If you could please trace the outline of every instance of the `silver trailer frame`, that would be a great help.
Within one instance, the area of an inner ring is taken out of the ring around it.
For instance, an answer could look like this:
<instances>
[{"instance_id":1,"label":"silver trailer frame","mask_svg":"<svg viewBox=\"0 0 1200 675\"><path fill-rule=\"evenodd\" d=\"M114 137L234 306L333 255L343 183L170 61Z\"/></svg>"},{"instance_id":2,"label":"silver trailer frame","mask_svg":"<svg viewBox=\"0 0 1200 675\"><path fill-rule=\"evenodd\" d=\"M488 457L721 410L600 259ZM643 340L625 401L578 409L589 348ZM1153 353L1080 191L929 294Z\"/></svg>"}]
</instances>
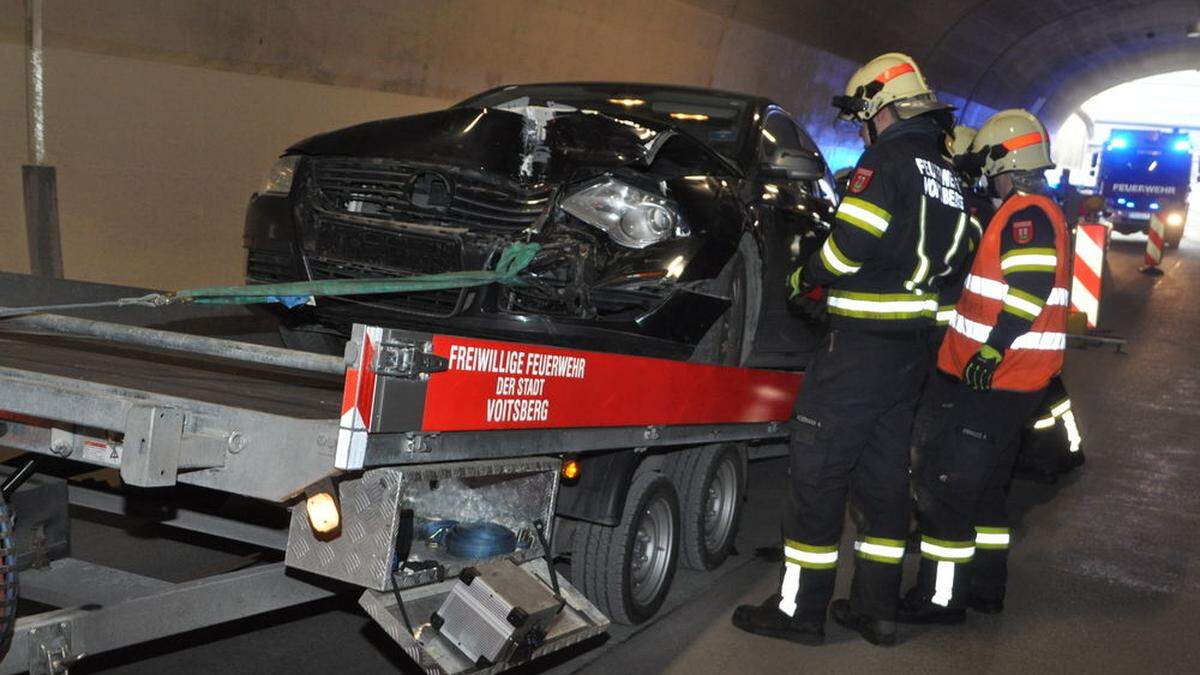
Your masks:
<instances>
[{"instance_id":1,"label":"silver trailer frame","mask_svg":"<svg viewBox=\"0 0 1200 675\"><path fill-rule=\"evenodd\" d=\"M763 423L422 433L419 418L428 374L439 365L425 353L431 334L357 326L345 360L298 354L289 350L74 318L40 316L0 322L0 341L30 331L83 336L76 353L82 357L90 345L120 343L147 355L146 368L165 351L185 354L191 360L219 363L232 360L326 376L354 364L354 355L367 331L381 332L385 348L371 366L388 395L376 397L376 413L370 429L350 429L331 399L328 415L294 414L158 391L150 376L145 387L115 384L86 374L64 375L52 368L0 363L0 422L0 446L115 470L125 484L148 489L184 484L246 497L288 508L317 486L337 484L343 500L356 499L394 521L401 506L395 491L388 503L369 503L374 498L348 493L369 476L386 476L393 486L438 473L450 477L548 472L552 488L539 495L552 519L558 478L557 460L536 459L611 449L783 438L786 432L778 421ZM432 673L477 671L443 642L406 626L380 566L386 564L389 578L397 545L383 536L364 537L375 543L338 548L315 541L301 505L293 510L290 532L181 506L161 524L287 552L287 561L255 566L177 585L64 556L20 572L21 596L63 608L19 619L9 654L0 664L0 673L57 673L84 656L318 600L358 587L361 605L421 667ZM569 630L560 625L530 657L559 649L605 631L608 620L564 580ZM453 581L417 572L399 585L404 602L423 611L445 597ZM122 515L122 497L117 493L70 484L63 491L69 504ZM372 573L334 573L299 561L318 547L326 561L366 555L377 567ZM517 562L548 581L543 548L534 540ZM364 449L357 461L339 461L339 446L356 433ZM347 527L368 530L348 512ZM493 673L508 667L501 663L482 669Z\"/></svg>"}]
</instances>

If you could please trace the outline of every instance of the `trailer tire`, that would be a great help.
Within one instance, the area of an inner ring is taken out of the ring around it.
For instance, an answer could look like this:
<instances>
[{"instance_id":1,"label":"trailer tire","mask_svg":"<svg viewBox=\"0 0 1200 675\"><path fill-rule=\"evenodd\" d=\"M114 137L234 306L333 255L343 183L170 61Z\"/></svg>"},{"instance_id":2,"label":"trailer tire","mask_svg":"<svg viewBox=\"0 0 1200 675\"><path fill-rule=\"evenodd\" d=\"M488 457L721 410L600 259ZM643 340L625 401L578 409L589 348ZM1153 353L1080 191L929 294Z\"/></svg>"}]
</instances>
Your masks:
<instances>
[{"instance_id":1,"label":"trailer tire","mask_svg":"<svg viewBox=\"0 0 1200 675\"><path fill-rule=\"evenodd\" d=\"M620 523L612 527L578 521L575 528L571 564L571 579L584 595L614 622L627 625L640 624L656 613L667 597L676 568L680 536L679 501L674 487L667 477L657 471L636 474L629 488Z\"/></svg>"},{"instance_id":2,"label":"trailer tire","mask_svg":"<svg viewBox=\"0 0 1200 675\"><path fill-rule=\"evenodd\" d=\"M16 553L13 538L13 522L10 508L6 500L0 497L0 562L3 566L3 572L0 576L0 662L9 652L17 619L18 589L16 562Z\"/></svg>"},{"instance_id":3,"label":"trailer tire","mask_svg":"<svg viewBox=\"0 0 1200 675\"><path fill-rule=\"evenodd\" d=\"M745 496L745 464L742 450L737 444L715 444L677 452L669 472L680 496L683 527L681 544L682 562L688 568L702 571L715 569L724 563L733 550Z\"/></svg>"}]
</instances>

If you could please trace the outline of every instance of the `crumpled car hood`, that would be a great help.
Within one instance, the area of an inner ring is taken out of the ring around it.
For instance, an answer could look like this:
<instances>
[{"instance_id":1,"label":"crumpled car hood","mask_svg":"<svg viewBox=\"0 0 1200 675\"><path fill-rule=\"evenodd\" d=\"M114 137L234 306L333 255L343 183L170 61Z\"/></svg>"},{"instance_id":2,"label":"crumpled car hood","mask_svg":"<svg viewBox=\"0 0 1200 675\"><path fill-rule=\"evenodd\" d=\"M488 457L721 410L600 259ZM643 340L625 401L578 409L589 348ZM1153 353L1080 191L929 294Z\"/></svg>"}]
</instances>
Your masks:
<instances>
[{"instance_id":1,"label":"crumpled car hood","mask_svg":"<svg viewBox=\"0 0 1200 675\"><path fill-rule=\"evenodd\" d=\"M659 146L675 132L671 128L571 109L528 106L514 109L482 108L454 108L425 114L374 121L315 136L291 146L287 153L382 158L448 165L500 174L520 182L563 182L631 164L651 162Z\"/></svg>"}]
</instances>

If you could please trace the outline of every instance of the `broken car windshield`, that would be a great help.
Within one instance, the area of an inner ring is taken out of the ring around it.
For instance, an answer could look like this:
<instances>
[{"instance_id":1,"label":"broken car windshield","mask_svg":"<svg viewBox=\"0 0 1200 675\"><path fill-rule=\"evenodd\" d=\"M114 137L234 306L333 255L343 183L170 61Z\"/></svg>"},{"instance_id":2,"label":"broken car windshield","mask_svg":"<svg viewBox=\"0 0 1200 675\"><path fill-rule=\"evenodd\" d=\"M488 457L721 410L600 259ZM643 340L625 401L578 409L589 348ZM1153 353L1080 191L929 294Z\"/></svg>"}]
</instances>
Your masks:
<instances>
[{"instance_id":1,"label":"broken car windshield","mask_svg":"<svg viewBox=\"0 0 1200 675\"><path fill-rule=\"evenodd\" d=\"M737 157L742 146L749 102L736 98L685 90L555 85L551 86L508 87L481 95L463 102L459 106L505 107L519 101L534 105L565 105L584 111L594 111L620 117L639 117L670 125L686 133L727 157Z\"/></svg>"}]
</instances>

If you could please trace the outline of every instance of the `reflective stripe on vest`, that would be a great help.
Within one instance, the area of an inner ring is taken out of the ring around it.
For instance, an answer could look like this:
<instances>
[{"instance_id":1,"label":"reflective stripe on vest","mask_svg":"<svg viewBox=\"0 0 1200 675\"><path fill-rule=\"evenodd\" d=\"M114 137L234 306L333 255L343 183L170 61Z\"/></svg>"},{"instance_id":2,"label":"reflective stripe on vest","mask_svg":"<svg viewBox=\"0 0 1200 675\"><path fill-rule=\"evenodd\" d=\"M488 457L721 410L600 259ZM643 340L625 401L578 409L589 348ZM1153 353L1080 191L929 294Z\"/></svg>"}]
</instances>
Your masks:
<instances>
[{"instance_id":1,"label":"reflective stripe on vest","mask_svg":"<svg viewBox=\"0 0 1200 675\"><path fill-rule=\"evenodd\" d=\"M1044 196L1019 194L1009 198L994 215L985 232L954 313L950 318L948 331L939 353L938 365L941 370L956 377L988 338L1001 312L1005 310L1033 321L1031 330L1014 341L994 375L992 385L996 389L1019 391L1035 391L1046 387L1051 377L1061 370L1066 342L1066 319L1070 282L1065 221L1057 205ZM1003 260L1000 251L1001 237L1013 214L1028 207L1037 207L1046 213L1054 228L1054 249L1013 250ZM1033 268L1053 269L1055 274L1053 289L1043 305L1039 306L1040 299L1010 288L1003 273Z\"/></svg>"}]
</instances>

